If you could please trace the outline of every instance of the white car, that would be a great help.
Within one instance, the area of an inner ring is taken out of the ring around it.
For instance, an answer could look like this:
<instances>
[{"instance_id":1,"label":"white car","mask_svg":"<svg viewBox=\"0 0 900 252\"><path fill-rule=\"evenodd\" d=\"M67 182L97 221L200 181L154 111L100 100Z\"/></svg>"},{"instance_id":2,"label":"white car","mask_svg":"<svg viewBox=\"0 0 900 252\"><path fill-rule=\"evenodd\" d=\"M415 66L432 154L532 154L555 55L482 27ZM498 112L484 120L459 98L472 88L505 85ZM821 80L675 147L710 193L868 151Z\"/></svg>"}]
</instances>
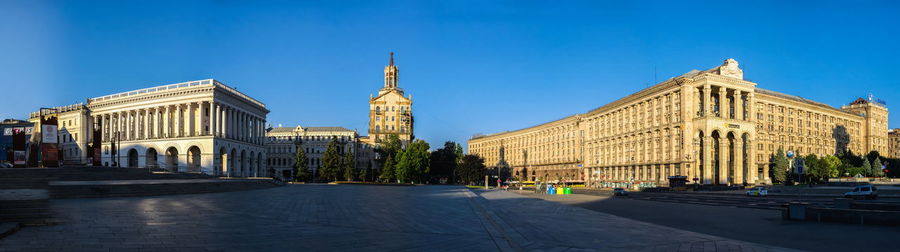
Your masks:
<instances>
[{"instance_id":1,"label":"white car","mask_svg":"<svg viewBox=\"0 0 900 252\"><path fill-rule=\"evenodd\" d=\"M876 199L878 196L878 190L875 186L871 185L861 185L854 187L853 191L845 193L844 196L846 198L855 198Z\"/></svg>"},{"instance_id":2,"label":"white car","mask_svg":"<svg viewBox=\"0 0 900 252\"><path fill-rule=\"evenodd\" d=\"M751 189L747 191L746 190L746 195L749 196L767 196L768 194L768 192L766 188L764 187L755 187Z\"/></svg>"}]
</instances>

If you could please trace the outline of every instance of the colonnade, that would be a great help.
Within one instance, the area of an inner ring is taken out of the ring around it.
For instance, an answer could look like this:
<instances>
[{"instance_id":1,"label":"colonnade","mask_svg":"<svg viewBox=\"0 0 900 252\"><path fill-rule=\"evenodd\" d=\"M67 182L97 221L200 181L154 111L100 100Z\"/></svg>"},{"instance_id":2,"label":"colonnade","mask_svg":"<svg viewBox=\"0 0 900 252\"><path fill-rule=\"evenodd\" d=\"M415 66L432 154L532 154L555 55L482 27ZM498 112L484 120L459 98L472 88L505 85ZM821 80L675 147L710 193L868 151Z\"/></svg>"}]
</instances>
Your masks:
<instances>
[{"instance_id":1,"label":"colonnade","mask_svg":"<svg viewBox=\"0 0 900 252\"><path fill-rule=\"evenodd\" d=\"M265 140L265 118L246 111L234 106L216 102L204 101L193 102L155 106L105 113L93 115L95 122L101 122L103 141L125 141L172 138L211 136L263 145Z\"/></svg>"},{"instance_id":2,"label":"colonnade","mask_svg":"<svg viewBox=\"0 0 900 252\"><path fill-rule=\"evenodd\" d=\"M753 120L755 99L754 93L737 89L729 88L722 86L715 86L708 83L698 90L698 103L697 117L716 117L740 120Z\"/></svg>"}]
</instances>

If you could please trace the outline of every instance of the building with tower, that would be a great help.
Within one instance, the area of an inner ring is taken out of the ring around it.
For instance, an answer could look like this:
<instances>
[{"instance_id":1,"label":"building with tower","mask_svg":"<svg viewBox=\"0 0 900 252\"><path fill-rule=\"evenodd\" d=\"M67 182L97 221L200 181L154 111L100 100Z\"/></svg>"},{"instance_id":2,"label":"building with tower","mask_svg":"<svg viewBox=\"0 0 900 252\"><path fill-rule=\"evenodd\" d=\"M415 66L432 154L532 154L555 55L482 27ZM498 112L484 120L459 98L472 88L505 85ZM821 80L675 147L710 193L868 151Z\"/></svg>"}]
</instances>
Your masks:
<instances>
[{"instance_id":1,"label":"building with tower","mask_svg":"<svg viewBox=\"0 0 900 252\"><path fill-rule=\"evenodd\" d=\"M378 92L378 96L370 95L369 123L368 138L365 139L372 143L378 143L385 140L390 134L396 134L401 141L408 142L414 139L414 118L412 114L412 99L411 95L405 96L404 91L399 86L399 68L394 64L393 53L391 51L389 65L384 68L384 85Z\"/></svg>"}]
</instances>

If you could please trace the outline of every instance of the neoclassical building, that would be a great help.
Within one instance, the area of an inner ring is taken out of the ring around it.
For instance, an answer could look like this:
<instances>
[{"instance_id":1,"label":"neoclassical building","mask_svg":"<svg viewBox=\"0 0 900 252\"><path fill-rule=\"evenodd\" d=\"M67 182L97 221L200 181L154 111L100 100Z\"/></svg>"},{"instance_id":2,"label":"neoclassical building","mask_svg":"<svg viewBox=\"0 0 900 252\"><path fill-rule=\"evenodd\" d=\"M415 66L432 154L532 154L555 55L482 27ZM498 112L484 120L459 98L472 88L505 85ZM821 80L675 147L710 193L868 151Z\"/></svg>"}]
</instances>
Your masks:
<instances>
[{"instance_id":1,"label":"neoclassical building","mask_svg":"<svg viewBox=\"0 0 900 252\"><path fill-rule=\"evenodd\" d=\"M87 165L88 145L94 137L101 137L102 165L109 166L162 168L170 171L199 172L214 175L237 176L266 176L265 127L266 116L269 111L264 104L214 79L206 79L153 87L88 99L86 103L56 108L53 112L40 111L31 114L30 121L39 124L41 113L55 113L59 119L60 147L66 164ZM92 135L96 128L100 128L101 136Z\"/></svg>"},{"instance_id":2,"label":"neoclassical building","mask_svg":"<svg viewBox=\"0 0 900 252\"><path fill-rule=\"evenodd\" d=\"M888 141L889 143L888 152L886 156L893 158L900 158L900 128L895 128L890 131L888 135Z\"/></svg>"},{"instance_id":3,"label":"neoclassical building","mask_svg":"<svg viewBox=\"0 0 900 252\"><path fill-rule=\"evenodd\" d=\"M373 146L362 141L357 132L341 127L297 127L271 127L266 130L266 148L269 167L276 171L276 175L285 178L293 178L293 168L296 163L296 157L297 151L303 151L308 161L308 167L314 176L322 165L322 159L328 144L332 139L339 143L339 154L353 153L357 169L371 169L374 156Z\"/></svg>"},{"instance_id":4,"label":"neoclassical building","mask_svg":"<svg viewBox=\"0 0 900 252\"><path fill-rule=\"evenodd\" d=\"M393 53L390 53L390 58L389 65L384 68L384 85L379 91L377 96L370 96L368 141L372 143L377 143L386 139L388 135L395 134L399 136L400 140L408 142L414 138L414 122L412 112L412 100L411 95L404 97L404 91L399 86L399 68L394 64Z\"/></svg>"},{"instance_id":5,"label":"neoclassical building","mask_svg":"<svg viewBox=\"0 0 900 252\"><path fill-rule=\"evenodd\" d=\"M524 129L474 137L468 141L469 152L484 157L488 166L504 163L511 167L513 176L526 179L583 181L594 186L612 185L618 183L646 186L666 185L670 176L685 176L689 183L714 184L770 184L768 158L779 149L793 151L801 155L812 154L823 155L849 151L859 154L875 150L884 153L887 149L887 107L873 99L859 99L839 109L799 97L758 88L756 83L745 80L737 61L728 58L722 65L705 71L695 70L660 83L590 111Z\"/></svg>"}]
</instances>

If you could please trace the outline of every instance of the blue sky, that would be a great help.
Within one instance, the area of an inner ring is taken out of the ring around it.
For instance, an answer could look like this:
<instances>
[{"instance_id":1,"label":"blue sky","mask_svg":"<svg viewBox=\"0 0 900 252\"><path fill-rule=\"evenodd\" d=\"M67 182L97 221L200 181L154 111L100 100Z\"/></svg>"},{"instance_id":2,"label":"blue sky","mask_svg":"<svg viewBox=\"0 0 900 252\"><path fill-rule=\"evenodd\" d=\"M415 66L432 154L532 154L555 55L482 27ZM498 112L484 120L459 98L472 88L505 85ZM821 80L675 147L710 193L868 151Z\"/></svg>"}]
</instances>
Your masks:
<instances>
[{"instance_id":1,"label":"blue sky","mask_svg":"<svg viewBox=\"0 0 900 252\"><path fill-rule=\"evenodd\" d=\"M731 57L740 61L746 77L765 88L839 106L871 92L888 102L889 110L900 109L900 79L896 78L900 39L900 5L895 1L721 1L695 2L655 1L206 1L32 1L0 0L0 55L0 118L24 118L39 107L72 104L93 97L158 85L208 78L218 79L267 104L270 124L314 126L341 126L365 133L367 125L367 98L382 86L382 72L391 50L401 71L400 86L413 96L417 136L436 146L448 140L464 143L471 135L523 128L595 108L663 80L694 69L708 69ZM890 127L900 127L900 114L891 113Z\"/></svg>"}]
</instances>

